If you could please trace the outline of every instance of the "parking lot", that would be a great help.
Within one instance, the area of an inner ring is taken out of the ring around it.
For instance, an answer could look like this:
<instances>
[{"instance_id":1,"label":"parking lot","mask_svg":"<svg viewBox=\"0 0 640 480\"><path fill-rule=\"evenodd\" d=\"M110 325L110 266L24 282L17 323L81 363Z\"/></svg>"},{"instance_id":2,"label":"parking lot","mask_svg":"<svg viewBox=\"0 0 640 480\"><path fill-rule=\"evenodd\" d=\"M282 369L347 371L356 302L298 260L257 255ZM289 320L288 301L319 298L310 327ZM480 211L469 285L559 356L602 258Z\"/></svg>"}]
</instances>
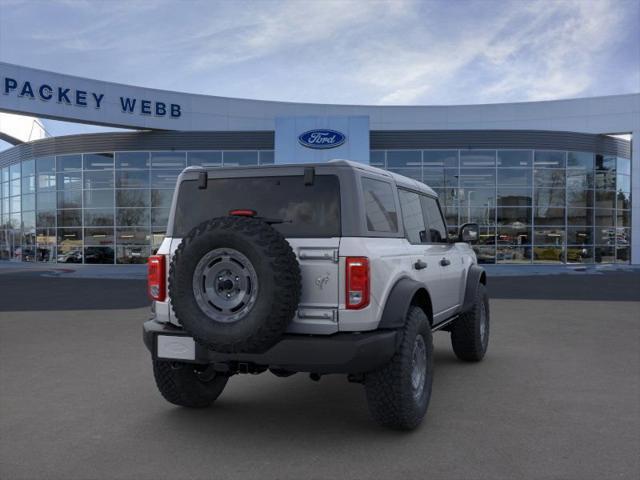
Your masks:
<instances>
[{"instance_id":1,"label":"parking lot","mask_svg":"<svg viewBox=\"0 0 640 480\"><path fill-rule=\"evenodd\" d=\"M105 280L43 276L42 272L0 271L0 478L5 479L313 479L525 479L638 479L640 475L640 272L490 278L492 329L488 357L480 364L464 364L455 359L446 333L435 334L436 369L430 409L423 425L416 432L402 433L381 429L368 418L363 389L340 376L324 377L317 384L302 374L283 379L269 374L233 377L217 403L208 410L184 410L164 402L154 386L149 356L141 341L141 323L149 316L143 280Z\"/></svg>"}]
</instances>

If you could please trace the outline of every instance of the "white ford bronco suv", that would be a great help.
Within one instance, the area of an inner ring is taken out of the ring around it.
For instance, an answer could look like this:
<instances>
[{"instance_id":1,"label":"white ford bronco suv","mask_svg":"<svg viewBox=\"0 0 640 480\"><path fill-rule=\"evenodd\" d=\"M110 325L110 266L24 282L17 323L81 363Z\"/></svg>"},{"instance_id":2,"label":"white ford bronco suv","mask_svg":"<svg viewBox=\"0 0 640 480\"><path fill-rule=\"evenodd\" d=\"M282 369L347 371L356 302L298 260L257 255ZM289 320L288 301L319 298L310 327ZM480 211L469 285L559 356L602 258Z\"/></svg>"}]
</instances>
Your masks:
<instances>
[{"instance_id":1,"label":"white ford bronco suv","mask_svg":"<svg viewBox=\"0 0 640 480\"><path fill-rule=\"evenodd\" d=\"M426 413L431 394L433 367L432 331L450 331L453 350L462 361L480 361L486 353L489 335L489 309L485 273L468 243L478 238L477 224L462 225L457 240L450 240L436 194L420 182L369 166L337 159L328 163L208 169L190 166L179 175L165 238L157 254L148 259L148 281L154 317L144 324L144 341L152 355L154 376L159 390L168 402L187 407L211 406L233 374L271 372L279 377L307 371L315 381L325 374L344 373L351 382L363 383L372 417L385 426L401 429L415 429Z\"/></svg>"}]
</instances>

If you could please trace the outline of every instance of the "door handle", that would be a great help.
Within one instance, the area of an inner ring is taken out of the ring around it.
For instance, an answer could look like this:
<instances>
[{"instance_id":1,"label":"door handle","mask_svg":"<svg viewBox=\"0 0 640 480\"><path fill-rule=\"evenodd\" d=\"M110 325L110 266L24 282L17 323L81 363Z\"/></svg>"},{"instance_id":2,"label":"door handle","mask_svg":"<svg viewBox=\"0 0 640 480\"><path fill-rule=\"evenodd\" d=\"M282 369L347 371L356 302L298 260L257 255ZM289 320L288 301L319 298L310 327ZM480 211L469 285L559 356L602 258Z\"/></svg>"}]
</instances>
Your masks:
<instances>
[{"instance_id":1,"label":"door handle","mask_svg":"<svg viewBox=\"0 0 640 480\"><path fill-rule=\"evenodd\" d=\"M422 269L427 268L427 263L426 263L421 260L417 260L414 264L414 268L417 270L421 270Z\"/></svg>"},{"instance_id":2,"label":"door handle","mask_svg":"<svg viewBox=\"0 0 640 480\"><path fill-rule=\"evenodd\" d=\"M443 257L440 261L440 265L443 266L447 266L451 264L450 260L447 260L449 259Z\"/></svg>"}]
</instances>

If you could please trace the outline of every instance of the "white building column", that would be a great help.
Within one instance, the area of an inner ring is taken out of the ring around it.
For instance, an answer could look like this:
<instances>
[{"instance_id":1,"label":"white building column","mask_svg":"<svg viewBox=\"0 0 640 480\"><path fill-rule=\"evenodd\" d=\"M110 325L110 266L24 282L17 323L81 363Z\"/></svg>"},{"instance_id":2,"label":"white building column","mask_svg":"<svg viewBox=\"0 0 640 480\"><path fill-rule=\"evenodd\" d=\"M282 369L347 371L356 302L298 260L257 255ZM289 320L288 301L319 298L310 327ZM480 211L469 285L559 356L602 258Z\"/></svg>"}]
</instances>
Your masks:
<instances>
[{"instance_id":1,"label":"white building column","mask_svg":"<svg viewBox=\"0 0 640 480\"><path fill-rule=\"evenodd\" d=\"M632 132L632 158L631 181L632 210L631 214L631 263L635 265L640 265L640 128Z\"/></svg>"}]
</instances>

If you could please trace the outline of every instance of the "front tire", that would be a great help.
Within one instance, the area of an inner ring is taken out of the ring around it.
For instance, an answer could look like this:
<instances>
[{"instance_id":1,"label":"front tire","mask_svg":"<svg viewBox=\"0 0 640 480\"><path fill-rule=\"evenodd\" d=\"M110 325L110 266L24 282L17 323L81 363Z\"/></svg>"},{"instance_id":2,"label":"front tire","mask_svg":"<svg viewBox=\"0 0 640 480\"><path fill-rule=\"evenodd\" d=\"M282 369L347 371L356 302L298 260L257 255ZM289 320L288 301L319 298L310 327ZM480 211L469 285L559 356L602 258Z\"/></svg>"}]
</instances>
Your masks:
<instances>
[{"instance_id":1,"label":"front tire","mask_svg":"<svg viewBox=\"0 0 640 480\"><path fill-rule=\"evenodd\" d=\"M228 376L215 376L212 380L204 381L198 376L198 365L186 363L154 360L153 365L154 377L158 388L163 397L169 402L175 405L191 408L202 408L209 407L219 396L225 387L228 380Z\"/></svg>"},{"instance_id":2,"label":"front tire","mask_svg":"<svg viewBox=\"0 0 640 480\"><path fill-rule=\"evenodd\" d=\"M460 359L465 361L474 362L482 360L486 353L488 347L489 337L490 318L489 311L489 301L485 285L479 283L476 291L476 295L472 309L462 315L454 321L451 330L451 341L454 353Z\"/></svg>"},{"instance_id":3,"label":"front tire","mask_svg":"<svg viewBox=\"0 0 640 480\"><path fill-rule=\"evenodd\" d=\"M402 337L400 346L389 363L381 369L365 375L365 390L371 415L380 425L401 430L410 430L416 428L421 422L427 410L431 394L433 371L433 347L431 329L427 316L421 308L412 305L407 315L405 326L400 333Z\"/></svg>"}]
</instances>

